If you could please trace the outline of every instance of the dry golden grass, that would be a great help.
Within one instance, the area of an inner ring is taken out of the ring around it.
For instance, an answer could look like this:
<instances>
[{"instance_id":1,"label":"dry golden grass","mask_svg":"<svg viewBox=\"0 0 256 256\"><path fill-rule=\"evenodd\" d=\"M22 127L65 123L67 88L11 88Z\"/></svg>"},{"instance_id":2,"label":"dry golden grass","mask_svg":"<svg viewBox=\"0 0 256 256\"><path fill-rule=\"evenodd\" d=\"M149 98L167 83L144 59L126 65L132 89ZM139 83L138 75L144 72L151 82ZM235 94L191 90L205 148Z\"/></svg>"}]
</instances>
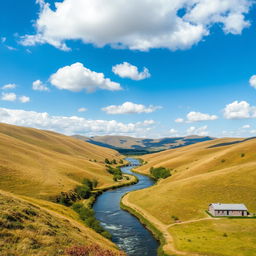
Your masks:
<instances>
[{"instance_id":1,"label":"dry golden grass","mask_svg":"<svg viewBox=\"0 0 256 256\"><path fill-rule=\"evenodd\" d=\"M99 181L99 186L109 186L113 185L112 175L106 172L104 162L104 158L120 160L122 156L116 151L94 145L66 136L49 131L45 131L29 128L19 127L0 123L0 189L22 195L45 199L56 195L63 191L67 191L75 187L84 178L95 179Z\"/></svg>"},{"instance_id":2,"label":"dry golden grass","mask_svg":"<svg viewBox=\"0 0 256 256\"><path fill-rule=\"evenodd\" d=\"M219 139L214 141L199 143L191 146L144 156L143 159L149 163L137 169L137 171L148 174L151 166L157 167L161 166L173 169L173 176L159 182L156 186L140 191L136 191L129 194L129 201L145 211L148 215L161 221L166 228L174 223L176 217L190 228L190 224L185 224L188 221L195 221L206 218L205 210L207 210L209 204L214 202L229 203L245 203L251 213L256 213L256 139L253 139L235 144L210 148L208 147L221 143L225 143L235 141L238 139ZM218 252L214 254L210 250L208 254L204 251L205 248L199 246L199 240L195 240L190 246L185 248L183 244L178 243L178 248L192 252L205 253L204 255L232 255L231 250L225 254ZM240 245L252 240L253 233L247 232L245 236L241 236ZM180 241L180 234L182 234L182 224L175 231L176 241ZM246 230L246 223L241 220L236 220L236 222ZM197 236L197 228L191 228L191 236ZM232 226L235 221L233 219L227 220ZM249 228L252 229L256 232L256 225ZM226 240L231 243L237 240ZM252 254L240 254L237 255L254 255ZM214 231L210 234L214 238ZM215 239L219 239L216 234ZM173 229L170 229L171 234Z\"/></svg>"},{"instance_id":3,"label":"dry golden grass","mask_svg":"<svg viewBox=\"0 0 256 256\"><path fill-rule=\"evenodd\" d=\"M117 252L116 246L111 242L85 226L71 218L65 217L55 212L27 201L11 194L1 191L0 192L0 256L45 256L66 255L65 252L66 248L76 245L98 244L102 247Z\"/></svg>"}]
</instances>

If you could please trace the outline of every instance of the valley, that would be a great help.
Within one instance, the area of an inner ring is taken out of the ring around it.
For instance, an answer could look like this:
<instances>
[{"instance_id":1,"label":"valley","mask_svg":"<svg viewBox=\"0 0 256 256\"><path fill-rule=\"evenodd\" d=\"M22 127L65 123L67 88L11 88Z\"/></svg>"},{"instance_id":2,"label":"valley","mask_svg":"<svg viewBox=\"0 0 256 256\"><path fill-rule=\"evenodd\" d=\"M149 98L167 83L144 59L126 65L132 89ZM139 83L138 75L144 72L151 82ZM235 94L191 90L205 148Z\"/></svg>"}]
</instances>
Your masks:
<instances>
[{"instance_id":1,"label":"valley","mask_svg":"<svg viewBox=\"0 0 256 256\"><path fill-rule=\"evenodd\" d=\"M256 162L255 148L256 138L240 139L226 138L209 140L150 154L139 155L135 166L119 168L120 164L125 166L128 162L125 157L115 150L53 132L4 124L0 124L0 190L1 204L0 221L1 225L0 232L1 239L0 248L1 255L48 256L62 255L69 256L68 251L86 250L88 245L92 251L105 251L114 256L123 255L122 248L129 256L156 255L179 255L232 256L235 250L237 256L254 256L256 251L254 234L256 230L256 218L213 218L206 213L209 203L245 203L252 217L256 212L256 174L255 170ZM117 188L139 182L135 186ZM156 184L154 185L149 177L156 179ZM148 232L141 224L142 222L152 233ZM156 239L162 243L157 251L159 245ZM139 219L140 223L130 213ZM148 242L152 247L147 246Z\"/></svg>"}]
</instances>

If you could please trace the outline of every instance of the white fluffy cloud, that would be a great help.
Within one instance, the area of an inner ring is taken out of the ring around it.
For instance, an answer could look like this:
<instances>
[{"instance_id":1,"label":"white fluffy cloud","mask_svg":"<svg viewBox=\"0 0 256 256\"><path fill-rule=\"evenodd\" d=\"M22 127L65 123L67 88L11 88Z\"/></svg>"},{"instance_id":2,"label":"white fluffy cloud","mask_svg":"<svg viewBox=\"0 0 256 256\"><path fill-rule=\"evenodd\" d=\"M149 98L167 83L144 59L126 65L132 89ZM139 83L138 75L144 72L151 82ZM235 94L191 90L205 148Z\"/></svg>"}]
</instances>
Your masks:
<instances>
[{"instance_id":1,"label":"white fluffy cloud","mask_svg":"<svg viewBox=\"0 0 256 256\"><path fill-rule=\"evenodd\" d=\"M0 108L0 122L23 126L39 128L40 129L45 129L63 133L70 135L75 134L83 134L89 136L93 135L108 134L116 134L131 135L142 134L146 131L150 130L152 125L155 123L151 120L146 120L142 122L132 123L124 123L113 120L109 121L105 120L90 120L83 118L75 116L52 116L45 112L41 113L32 111L17 110L13 110L4 108Z\"/></svg>"},{"instance_id":2,"label":"white fluffy cloud","mask_svg":"<svg viewBox=\"0 0 256 256\"><path fill-rule=\"evenodd\" d=\"M122 89L119 83L113 82L109 79L105 77L103 73L99 73L92 71L84 66L82 63L74 63L74 64L60 68L57 72L50 77L50 83L59 89L71 90L69 91L78 92L84 90L91 92L95 91L97 89L101 89L113 91L120 90Z\"/></svg>"},{"instance_id":3,"label":"white fluffy cloud","mask_svg":"<svg viewBox=\"0 0 256 256\"><path fill-rule=\"evenodd\" d=\"M24 35L21 40L22 44L28 46L47 43L63 50L69 50L66 41L79 39L86 43L90 43L100 47L108 44L116 48L126 48L145 51L154 48L167 48L173 50L189 48L203 39L203 37L209 35L211 27L215 24L220 24L225 33L240 34L242 30L250 25L245 16L249 11L252 1L250 0L177 0L173 1L167 0L126 0L122 1L118 0L66 0L55 2L55 7L51 8L50 4L42 0L39 0L40 8L39 16L35 23L36 33L33 35Z\"/></svg>"},{"instance_id":4,"label":"white fluffy cloud","mask_svg":"<svg viewBox=\"0 0 256 256\"><path fill-rule=\"evenodd\" d=\"M224 110L224 117L227 119L238 119L255 118L256 116L256 108L255 106L251 106L248 102L244 101L238 102L239 101L234 101L234 102L227 105L226 106Z\"/></svg>"},{"instance_id":5,"label":"white fluffy cloud","mask_svg":"<svg viewBox=\"0 0 256 256\"><path fill-rule=\"evenodd\" d=\"M197 128L193 126L192 126L187 129L187 134L189 135L193 135L206 136L210 133L207 131L208 127L206 124L205 126L204 126Z\"/></svg>"},{"instance_id":6,"label":"white fluffy cloud","mask_svg":"<svg viewBox=\"0 0 256 256\"><path fill-rule=\"evenodd\" d=\"M49 89L46 85L45 86L41 80L37 80L32 83L32 88L33 90L42 91L49 91Z\"/></svg>"},{"instance_id":7,"label":"white fluffy cloud","mask_svg":"<svg viewBox=\"0 0 256 256\"><path fill-rule=\"evenodd\" d=\"M244 125L243 124L242 129L250 129L252 127L249 125Z\"/></svg>"},{"instance_id":8,"label":"white fluffy cloud","mask_svg":"<svg viewBox=\"0 0 256 256\"><path fill-rule=\"evenodd\" d=\"M77 111L81 113L84 112L88 111L87 110L86 108L82 107L77 110Z\"/></svg>"},{"instance_id":9,"label":"white fluffy cloud","mask_svg":"<svg viewBox=\"0 0 256 256\"><path fill-rule=\"evenodd\" d=\"M191 111L193 112L188 113L187 116L187 121L190 122L194 122L207 121L211 121L216 120L219 118L215 115L211 115L203 113L197 112Z\"/></svg>"},{"instance_id":10,"label":"white fluffy cloud","mask_svg":"<svg viewBox=\"0 0 256 256\"><path fill-rule=\"evenodd\" d=\"M256 89L256 75L255 75L251 76L251 77L249 81L250 85L254 88Z\"/></svg>"},{"instance_id":11,"label":"white fluffy cloud","mask_svg":"<svg viewBox=\"0 0 256 256\"><path fill-rule=\"evenodd\" d=\"M17 99L17 95L14 93L2 93L2 95L1 99L5 101L15 101Z\"/></svg>"},{"instance_id":12,"label":"white fluffy cloud","mask_svg":"<svg viewBox=\"0 0 256 256\"><path fill-rule=\"evenodd\" d=\"M15 89L16 88L16 84L12 83L8 84L7 84L3 86L2 87L3 90Z\"/></svg>"},{"instance_id":13,"label":"white fluffy cloud","mask_svg":"<svg viewBox=\"0 0 256 256\"><path fill-rule=\"evenodd\" d=\"M177 123L184 123L182 122L190 123L194 122L209 121L217 120L218 118L219 117L215 115L211 115L199 112L192 111L187 114L186 118L187 119L179 118L174 121Z\"/></svg>"},{"instance_id":14,"label":"white fluffy cloud","mask_svg":"<svg viewBox=\"0 0 256 256\"><path fill-rule=\"evenodd\" d=\"M159 106L155 106L149 105L151 106L146 106L141 104L137 104L130 102L126 102L121 105L111 105L101 109L108 114L136 114L147 113L151 113L162 107Z\"/></svg>"},{"instance_id":15,"label":"white fluffy cloud","mask_svg":"<svg viewBox=\"0 0 256 256\"><path fill-rule=\"evenodd\" d=\"M117 75L123 78L129 78L135 80L142 80L150 77L151 75L149 71L145 66L143 69L143 71L139 72L138 67L134 66L127 62L123 62L122 64L119 64L112 67L112 71Z\"/></svg>"},{"instance_id":16,"label":"white fluffy cloud","mask_svg":"<svg viewBox=\"0 0 256 256\"><path fill-rule=\"evenodd\" d=\"M21 96L20 95L19 100L21 103L26 103L30 102L30 97L26 96Z\"/></svg>"}]
</instances>

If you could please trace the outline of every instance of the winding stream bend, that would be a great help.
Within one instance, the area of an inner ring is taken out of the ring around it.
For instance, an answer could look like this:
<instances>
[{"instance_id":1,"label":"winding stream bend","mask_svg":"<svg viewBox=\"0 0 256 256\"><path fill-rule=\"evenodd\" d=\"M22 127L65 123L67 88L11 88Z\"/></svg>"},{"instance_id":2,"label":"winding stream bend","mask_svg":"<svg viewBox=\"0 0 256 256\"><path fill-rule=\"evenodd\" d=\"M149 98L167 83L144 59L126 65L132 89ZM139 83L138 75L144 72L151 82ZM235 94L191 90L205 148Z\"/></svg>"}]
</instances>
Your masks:
<instances>
[{"instance_id":1,"label":"winding stream bend","mask_svg":"<svg viewBox=\"0 0 256 256\"><path fill-rule=\"evenodd\" d=\"M105 192L97 198L93 208L94 208L96 218L101 222L102 226L112 234L113 242L117 244L119 248L126 252L130 256L157 256L157 248L159 247L159 243L147 229L140 223L138 219L133 216L129 213L125 211L120 208L120 201L123 195L128 192L145 188L152 186L155 182L149 178L149 177L137 174L132 173L131 170L134 165L140 165L139 160L131 158L126 158L133 166L123 167L122 169L123 173L135 175L140 180L137 184L126 187L117 188L117 189Z\"/></svg>"}]
</instances>

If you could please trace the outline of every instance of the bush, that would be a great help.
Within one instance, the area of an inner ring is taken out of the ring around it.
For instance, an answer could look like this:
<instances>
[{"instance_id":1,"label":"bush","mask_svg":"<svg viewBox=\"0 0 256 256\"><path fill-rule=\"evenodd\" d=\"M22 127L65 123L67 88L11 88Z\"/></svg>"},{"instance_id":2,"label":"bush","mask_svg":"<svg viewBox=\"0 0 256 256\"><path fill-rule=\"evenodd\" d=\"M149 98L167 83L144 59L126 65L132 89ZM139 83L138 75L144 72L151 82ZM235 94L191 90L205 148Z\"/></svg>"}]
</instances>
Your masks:
<instances>
[{"instance_id":1,"label":"bush","mask_svg":"<svg viewBox=\"0 0 256 256\"><path fill-rule=\"evenodd\" d=\"M111 163L106 157L105 162L107 164L111 164Z\"/></svg>"},{"instance_id":2,"label":"bush","mask_svg":"<svg viewBox=\"0 0 256 256\"><path fill-rule=\"evenodd\" d=\"M160 179L164 179L171 176L171 173L169 169L163 167L159 167L157 168L151 167L150 170L150 172L154 179L158 180Z\"/></svg>"},{"instance_id":3,"label":"bush","mask_svg":"<svg viewBox=\"0 0 256 256\"><path fill-rule=\"evenodd\" d=\"M113 180L116 181L121 180L123 178L123 174L120 167L116 167L114 168L111 166L107 165L106 168L107 166L107 171L111 174L113 175Z\"/></svg>"},{"instance_id":4,"label":"bush","mask_svg":"<svg viewBox=\"0 0 256 256\"><path fill-rule=\"evenodd\" d=\"M84 178L82 182L82 184L87 186L88 187L92 190L93 188L93 182L86 178Z\"/></svg>"},{"instance_id":5,"label":"bush","mask_svg":"<svg viewBox=\"0 0 256 256\"><path fill-rule=\"evenodd\" d=\"M61 192L61 194L56 198L56 202L62 204L66 206L70 206L75 202L78 200L82 199L81 198L77 193L73 191L68 191L70 192Z\"/></svg>"},{"instance_id":6,"label":"bush","mask_svg":"<svg viewBox=\"0 0 256 256\"><path fill-rule=\"evenodd\" d=\"M80 197L84 199L88 199L91 195L91 191L90 187L89 187L86 185L80 185L82 186L77 186L75 189L75 191Z\"/></svg>"}]
</instances>

